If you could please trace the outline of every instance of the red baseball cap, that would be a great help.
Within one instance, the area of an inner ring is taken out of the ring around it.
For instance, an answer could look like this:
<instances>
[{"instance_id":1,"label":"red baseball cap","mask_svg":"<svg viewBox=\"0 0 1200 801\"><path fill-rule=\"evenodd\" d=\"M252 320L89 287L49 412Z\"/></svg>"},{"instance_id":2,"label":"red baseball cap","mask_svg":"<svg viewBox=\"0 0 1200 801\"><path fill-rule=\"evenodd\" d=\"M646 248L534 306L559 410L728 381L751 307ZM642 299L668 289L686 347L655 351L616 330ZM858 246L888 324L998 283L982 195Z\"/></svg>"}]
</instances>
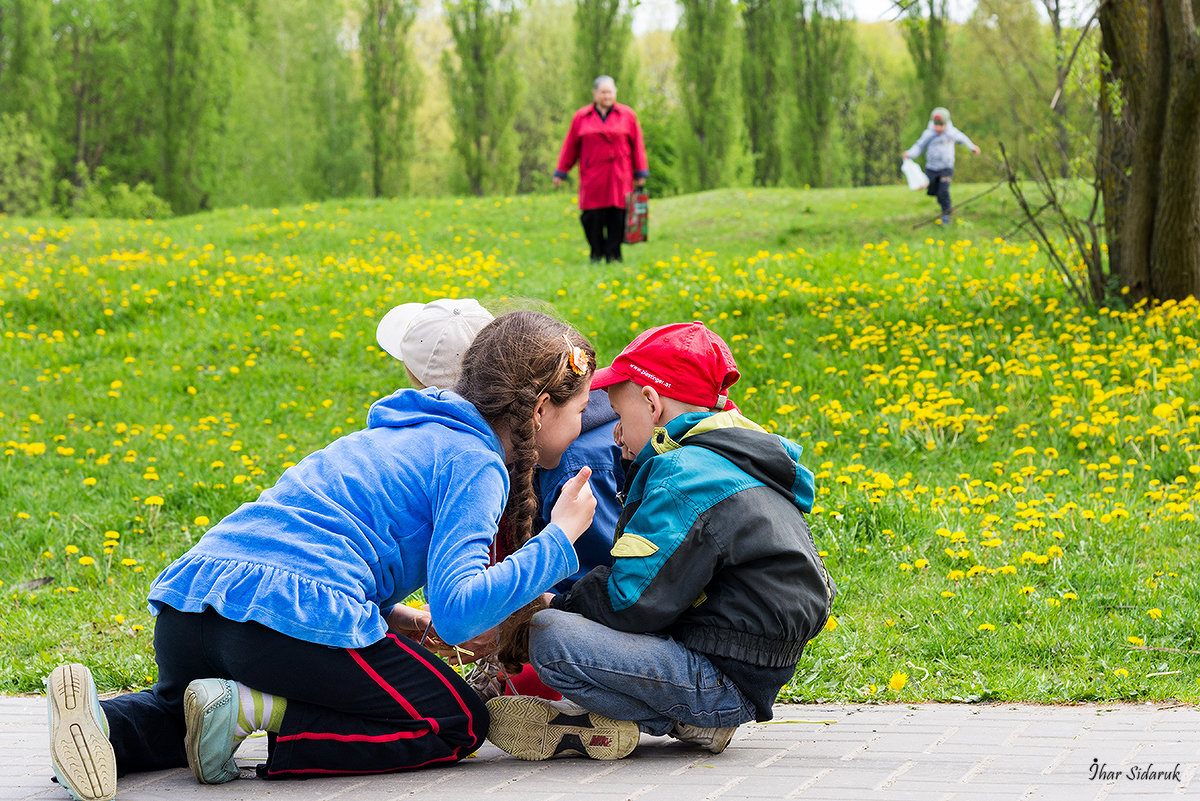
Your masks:
<instances>
[{"instance_id":1,"label":"red baseball cap","mask_svg":"<svg viewBox=\"0 0 1200 801\"><path fill-rule=\"evenodd\" d=\"M679 401L712 409L725 409L729 403L727 391L740 377L733 355L724 341L701 322L669 324L650 329L637 336L616 358L611 366L596 370L591 385L593 389L602 389L627 380L641 386L652 386L662 395Z\"/></svg>"}]
</instances>

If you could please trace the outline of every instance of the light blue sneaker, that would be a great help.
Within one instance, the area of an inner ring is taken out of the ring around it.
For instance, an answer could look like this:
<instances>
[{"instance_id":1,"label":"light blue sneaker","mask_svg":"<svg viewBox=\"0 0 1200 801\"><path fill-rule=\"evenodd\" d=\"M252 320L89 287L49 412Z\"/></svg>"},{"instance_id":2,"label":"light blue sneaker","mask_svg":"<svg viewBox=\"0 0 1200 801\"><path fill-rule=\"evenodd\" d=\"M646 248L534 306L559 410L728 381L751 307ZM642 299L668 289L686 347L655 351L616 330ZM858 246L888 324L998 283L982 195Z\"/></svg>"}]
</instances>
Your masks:
<instances>
[{"instance_id":1,"label":"light blue sneaker","mask_svg":"<svg viewBox=\"0 0 1200 801\"><path fill-rule=\"evenodd\" d=\"M96 687L89 669L81 664L67 664L55 668L46 680L51 754L54 773L62 787L77 801L110 801L115 797L117 773L115 754L108 737L109 730L106 718L100 706Z\"/></svg>"},{"instance_id":2,"label":"light blue sneaker","mask_svg":"<svg viewBox=\"0 0 1200 801\"><path fill-rule=\"evenodd\" d=\"M235 735L239 709L238 693L236 683L226 679L200 679L189 683L184 696L184 711L186 730L184 743L189 766L198 782L205 784L220 784L239 778L239 770L233 756L241 742Z\"/></svg>"}]
</instances>

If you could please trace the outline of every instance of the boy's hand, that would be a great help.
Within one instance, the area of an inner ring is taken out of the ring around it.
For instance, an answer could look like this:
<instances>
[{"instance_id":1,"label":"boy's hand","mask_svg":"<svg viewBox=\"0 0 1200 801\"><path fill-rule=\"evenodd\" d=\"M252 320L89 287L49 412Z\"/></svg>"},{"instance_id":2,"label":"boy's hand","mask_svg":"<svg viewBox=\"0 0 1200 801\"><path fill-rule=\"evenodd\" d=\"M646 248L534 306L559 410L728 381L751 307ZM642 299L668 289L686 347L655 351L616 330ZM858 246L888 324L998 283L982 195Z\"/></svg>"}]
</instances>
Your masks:
<instances>
[{"instance_id":1,"label":"boy's hand","mask_svg":"<svg viewBox=\"0 0 1200 801\"><path fill-rule=\"evenodd\" d=\"M592 472L590 468L585 466L573 477L564 484L550 515L550 521L558 525L564 532L573 544L591 524L594 513L596 502L588 480Z\"/></svg>"},{"instance_id":2,"label":"boy's hand","mask_svg":"<svg viewBox=\"0 0 1200 801\"><path fill-rule=\"evenodd\" d=\"M979 146L974 146L973 145L972 150L975 155L979 155L981 152L981 150Z\"/></svg>"}]
</instances>

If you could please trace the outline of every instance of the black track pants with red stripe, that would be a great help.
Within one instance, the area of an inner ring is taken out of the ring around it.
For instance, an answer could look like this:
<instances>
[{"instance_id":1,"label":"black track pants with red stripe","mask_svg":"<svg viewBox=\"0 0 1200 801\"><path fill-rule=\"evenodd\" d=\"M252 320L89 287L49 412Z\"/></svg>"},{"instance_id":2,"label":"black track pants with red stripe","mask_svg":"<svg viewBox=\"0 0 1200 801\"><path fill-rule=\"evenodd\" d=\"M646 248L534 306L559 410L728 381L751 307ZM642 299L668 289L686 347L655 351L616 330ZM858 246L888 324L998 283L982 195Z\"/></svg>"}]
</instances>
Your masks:
<instances>
[{"instance_id":1,"label":"black track pants with red stripe","mask_svg":"<svg viewBox=\"0 0 1200 801\"><path fill-rule=\"evenodd\" d=\"M201 678L228 678L289 701L280 732L272 738L264 774L272 778L377 773L452 763L469 755L482 744L489 724L486 708L460 677L435 655L409 639L392 635L361 649L332 648L291 638L254 622L231 622L209 609L202 613L182 613L168 607L156 619L155 644L159 678L153 689L102 701L120 773L125 773L187 766L184 749L183 695L189 682Z\"/></svg>"}]
</instances>

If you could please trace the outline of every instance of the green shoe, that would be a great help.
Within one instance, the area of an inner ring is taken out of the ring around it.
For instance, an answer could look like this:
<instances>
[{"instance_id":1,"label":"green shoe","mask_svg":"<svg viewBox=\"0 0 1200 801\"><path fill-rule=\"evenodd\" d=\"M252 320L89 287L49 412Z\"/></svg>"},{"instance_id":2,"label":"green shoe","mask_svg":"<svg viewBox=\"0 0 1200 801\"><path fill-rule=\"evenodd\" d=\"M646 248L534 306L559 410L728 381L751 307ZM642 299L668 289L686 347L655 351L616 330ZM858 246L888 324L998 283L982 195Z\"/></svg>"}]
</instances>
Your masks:
<instances>
[{"instance_id":1,"label":"green shoe","mask_svg":"<svg viewBox=\"0 0 1200 801\"><path fill-rule=\"evenodd\" d=\"M115 797L117 772L114 750L108 738L109 729L106 718L100 706L94 681L88 668L80 664L67 664L55 668L46 680L52 766L60 785L77 801L110 801Z\"/></svg>"},{"instance_id":2,"label":"green shoe","mask_svg":"<svg viewBox=\"0 0 1200 801\"><path fill-rule=\"evenodd\" d=\"M189 766L198 782L205 784L220 784L239 778L239 770L233 756L241 742L235 735L239 709L238 693L236 683L226 679L200 679L189 683L184 696L184 712L186 728L184 743Z\"/></svg>"},{"instance_id":3,"label":"green shoe","mask_svg":"<svg viewBox=\"0 0 1200 801\"><path fill-rule=\"evenodd\" d=\"M487 737L496 746L519 759L544 760L563 753L576 752L594 759L611 760L623 758L633 751L639 742L640 730L634 722L614 720L588 711L569 700L551 701L532 696L501 696L486 702L492 720Z\"/></svg>"}]
</instances>

